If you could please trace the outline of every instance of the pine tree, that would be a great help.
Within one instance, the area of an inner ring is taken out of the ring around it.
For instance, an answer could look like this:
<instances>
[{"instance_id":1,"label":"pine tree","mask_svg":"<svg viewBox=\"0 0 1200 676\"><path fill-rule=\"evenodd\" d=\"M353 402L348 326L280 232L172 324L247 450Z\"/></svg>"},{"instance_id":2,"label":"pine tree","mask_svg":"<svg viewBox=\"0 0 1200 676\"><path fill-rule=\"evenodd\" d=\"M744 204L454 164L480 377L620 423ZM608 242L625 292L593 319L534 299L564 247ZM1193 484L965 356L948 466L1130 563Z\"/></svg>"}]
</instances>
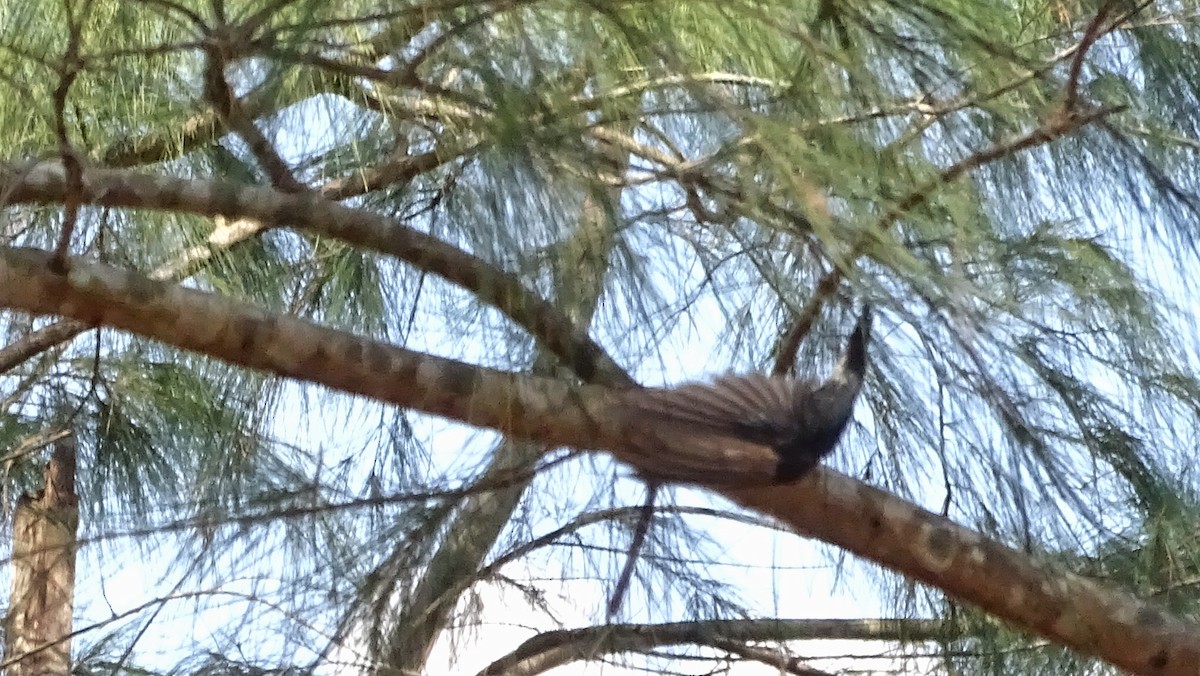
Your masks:
<instances>
[{"instance_id":1,"label":"pine tree","mask_svg":"<svg viewBox=\"0 0 1200 676\"><path fill-rule=\"evenodd\" d=\"M48 449L67 432L75 439L79 504L73 647L77 673L441 673L434 645L467 646L512 617L497 598L519 598L540 626L495 655L462 650L455 661L494 674L534 674L569 662L618 660L656 670L679 670L665 646L713 663L747 661L804 674L834 664L806 656L796 642L855 638L882 646L892 668L1060 674L1114 667L1138 673L1185 674L1200 658L1196 629L1197 507L1192 457L1200 426L1200 383L1189 281L1196 276L1197 150L1200 146L1200 6L1194 3L738 2L324 2L316 0L70 0L0 5L0 127L7 141L0 169L4 507L41 483ZM796 482L774 483L775 456L752 443L720 456L631 412L631 393L734 372L821 378L830 371L863 305L874 308L869 365L853 423L823 466ZM864 609L859 620L774 615L738 595L772 585L776 605L820 608L839 585L789 586L804 578L769 552L719 550L764 534L831 565ZM628 602L612 623L603 610L627 555L636 556ZM739 585L719 571L727 561L754 562Z\"/></svg>"}]
</instances>

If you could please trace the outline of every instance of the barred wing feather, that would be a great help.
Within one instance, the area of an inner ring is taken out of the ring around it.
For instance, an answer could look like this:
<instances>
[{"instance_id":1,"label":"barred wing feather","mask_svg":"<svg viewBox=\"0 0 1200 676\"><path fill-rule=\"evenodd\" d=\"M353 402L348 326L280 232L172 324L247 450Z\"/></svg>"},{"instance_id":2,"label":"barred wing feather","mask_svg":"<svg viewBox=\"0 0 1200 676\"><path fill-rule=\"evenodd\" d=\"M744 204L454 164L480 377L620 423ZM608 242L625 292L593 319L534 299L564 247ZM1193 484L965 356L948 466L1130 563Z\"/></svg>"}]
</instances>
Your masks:
<instances>
[{"instance_id":1,"label":"barred wing feather","mask_svg":"<svg viewBox=\"0 0 1200 676\"><path fill-rule=\"evenodd\" d=\"M632 413L666 423L694 425L716 433L733 435L762 443L770 443L771 430L789 427L797 411L794 405L805 397L796 397L796 390L811 390L817 385L810 381L796 381L786 378L773 378L758 374L739 376L725 376L710 384L693 383L670 389L649 389L630 392L627 399Z\"/></svg>"},{"instance_id":2,"label":"barred wing feather","mask_svg":"<svg viewBox=\"0 0 1200 676\"><path fill-rule=\"evenodd\" d=\"M627 415L643 454L660 466L650 474L669 480L714 483L723 477L738 476L756 481L792 481L809 471L834 448L852 415L855 402L861 388L866 366L866 345L870 330L870 310L865 308L834 373L825 382L752 374L721 377L711 384L688 384L676 388L631 390L623 394Z\"/></svg>"}]
</instances>

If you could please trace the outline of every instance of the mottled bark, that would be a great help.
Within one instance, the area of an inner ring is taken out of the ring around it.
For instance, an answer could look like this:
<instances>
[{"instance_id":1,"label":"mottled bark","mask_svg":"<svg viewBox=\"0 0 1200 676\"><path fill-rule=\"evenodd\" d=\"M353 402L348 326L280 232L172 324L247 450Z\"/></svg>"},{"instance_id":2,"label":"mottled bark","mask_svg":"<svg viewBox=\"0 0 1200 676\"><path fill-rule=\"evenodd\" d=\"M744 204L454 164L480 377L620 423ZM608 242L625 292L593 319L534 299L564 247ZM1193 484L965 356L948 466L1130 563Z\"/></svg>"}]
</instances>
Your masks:
<instances>
[{"instance_id":1,"label":"mottled bark","mask_svg":"<svg viewBox=\"0 0 1200 676\"><path fill-rule=\"evenodd\" d=\"M72 617L74 596L76 535L78 524L78 499L75 493L75 437L68 436L58 442L45 471L45 486L37 491L24 494L19 498L14 515L13 532L12 587L6 624L5 652L2 667L8 676L59 676L70 673Z\"/></svg>"},{"instance_id":2,"label":"mottled bark","mask_svg":"<svg viewBox=\"0 0 1200 676\"><path fill-rule=\"evenodd\" d=\"M230 221L218 217L205 245L199 245L186 249L169 262L156 269L149 275L152 279L165 281L184 279L194 274L218 253L256 236L264 229L260 223L243 220ZM47 350L71 340L91 327L78 321L62 320L43 327L0 349L0 375Z\"/></svg>"},{"instance_id":3,"label":"mottled bark","mask_svg":"<svg viewBox=\"0 0 1200 676\"><path fill-rule=\"evenodd\" d=\"M1133 597L1036 564L1028 556L856 480L822 467L796 484L769 486L775 467L774 453L734 446L715 456L703 456L681 445L646 447L650 422L628 418L620 390L492 370L422 354L265 311L216 296L161 283L103 265L70 259L66 276L52 273L47 252L24 249L0 249L0 306L41 314L62 314L84 322L108 325L230 362L443 416L551 447L606 450L648 474L670 476L681 467L691 471L707 463L714 489L748 508L772 516L798 532L829 542L971 603L996 616L1082 653L1095 655L1137 674L1192 675L1200 661L1200 630ZM732 477L761 483L758 487L738 489L716 485Z\"/></svg>"},{"instance_id":4,"label":"mottled bark","mask_svg":"<svg viewBox=\"0 0 1200 676\"><path fill-rule=\"evenodd\" d=\"M625 445L618 397L606 387L578 386L558 379L534 378L430 356L213 295L153 280L108 266L70 258L66 276L50 272L48 253L32 249L0 248L0 305L39 314L58 314L92 325L107 325L244 366L409 407L479 426L499 430L513 437L556 446L589 447L591 441L613 448Z\"/></svg>"},{"instance_id":5,"label":"mottled bark","mask_svg":"<svg viewBox=\"0 0 1200 676\"><path fill-rule=\"evenodd\" d=\"M794 486L722 490L723 495L750 509L782 520L797 532L829 542L970 603L999 618L1083 654L1096 656L1131 673L1161 676L1194 676L1200 661L1200 628L1122 591L1108 589L1079 576L1043 565L1025 554L843 474L823 468Z\"/></svg>"}]
</instances>

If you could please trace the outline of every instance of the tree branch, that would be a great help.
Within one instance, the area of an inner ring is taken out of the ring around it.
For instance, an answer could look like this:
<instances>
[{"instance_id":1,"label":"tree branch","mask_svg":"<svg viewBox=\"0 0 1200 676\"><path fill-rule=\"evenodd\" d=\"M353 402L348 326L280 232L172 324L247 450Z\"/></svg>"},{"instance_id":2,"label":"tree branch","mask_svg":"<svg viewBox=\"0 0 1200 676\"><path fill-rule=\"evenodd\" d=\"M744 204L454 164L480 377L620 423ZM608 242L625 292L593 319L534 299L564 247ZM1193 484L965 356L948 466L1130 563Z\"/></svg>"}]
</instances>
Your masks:
<instances>
[{"instance_id":1,"label":"tree branch","mask_svg":"<svg viewBox=\"0 0 1200 676\"><path fill-rule=\"evenodd\" d=\"M154 270L150 275L151 279L162 281L177 281L191 276L219 251L226 250L259 234L264 229L261 223L244 220L231 221L217 217L216 226L209 236L206 244L189 248L169 262ZM19 365L43 352L68 341L91 328L85 324L70 320L61 320L43 327L0 349L0 374L6 373Z\"/></svg>"},{"instance_id":2,"label":"tree branch","mask_svg":"<svg viewBox=\"0 0 1200 676\"><path fill-rule=\"evenodd\" d=\"M634 383L603 349L552 305L527 289L519 278L432 236L408 227L396 220L345 207L313 194L287 194L268 188L217 181L192 181L113 170L90 169L84 172L80 202L99 206L154 209L255 221L267 227L292 227L340 240L361 248L395 256L469 291L510 318L585 381L597 380L634 387ZM68 189L60 162L45 162L26 170L0 163L0 204L33 203L62 203Z\"/></svg>"},{"instance_id":3,"label":"tree branch","mask_svg":"<svg viewBox=\"0 0 1200 676\"><path fill-rule=\"evenodd\" d=\"M576 386L560 380L522 376L422 354L285 315L276 314L214 295L163 283L105 265L69 258L69 273L61 276L50 271L46 251L3 247L0 260L0 305L41 315L60 314L90 325L110 326L236 364L420 410L552 446L588 447L593 438L603 447L624 445L617 399L606 387Z\"/></svg>"},{"instance_id":4,"label":"tree branch","mask_svg":"<svg viewBox=\"0 0 1200 676\"><path fill-rule=\"evenodd\" d=\"M544 632L527 640L510 653L496 660L479 672L478 676L532 676L575 661L594 659L604 655L627 652L644 652L666 646L687 644L725 648L728 643L781 642L818 639L903 641L916 642L942 639L951 628L938 621L878 619L855 620L819 619L773 620L709 620L648 625L631 624L602 626Z\"/></svg>"},{"instance_id":5,"label":"tree branch","mask_svg":"<svg viewBox=\"0 0 1200 676\"><path fill-rule=\"evenodd\" d=\"M275 188L285 192L303 192L307 187L295 177L291 169L266 136L256 125L253 117L247 114L241 102L226 79L224 74L227 58L224 52L235 48L215 38L210 38L211 45L206 49L204 75L204 96L211 104L219 120L226 129L238 135L245 143Z\"/></svg>"}]
</instances>

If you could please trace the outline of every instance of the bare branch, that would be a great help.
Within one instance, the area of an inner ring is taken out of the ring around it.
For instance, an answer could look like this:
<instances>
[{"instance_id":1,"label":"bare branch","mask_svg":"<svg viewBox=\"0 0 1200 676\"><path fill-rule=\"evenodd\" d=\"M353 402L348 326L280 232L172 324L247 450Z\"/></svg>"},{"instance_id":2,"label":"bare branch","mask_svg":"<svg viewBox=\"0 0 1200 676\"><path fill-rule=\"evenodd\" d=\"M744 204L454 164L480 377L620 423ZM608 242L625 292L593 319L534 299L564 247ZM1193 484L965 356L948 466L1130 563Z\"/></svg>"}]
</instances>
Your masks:
<instances>
[{"instance_id":1,"label":"bare branch","mask_svg":"<svg viewBox=\"0 0 1200 676\"><path fill-rule=\"evenodd\" d=\"M191 247L151 273L149 278L161 281L176 281L189 277L220 251L226 250L259 234L264 228L262 223L243 220L230 221L217 216L216 226L208 238L207 244ZM0 374L6 373L17 366L49 349L67 342L91 328L86 324L69 320L62 320L39 329L0 349Z\"/></svg>"},{"instance_id":2,"label":"bare branch","mask_svg":"<svg viewBox=\"0 0 1200 676\"><path fill-rule=\"evenodd\" d=\"M53 264L61 273L77 223L80 204L77 196L82 180L83 166L71 141L68 129L66 108L70 90L77 78L83 65L80 53L81 31L70 2L65 4L68 28L67 46L59 67L59 81L53 96L55 116L54 125L59 147L59 151L68 188L64 196L64 215Z\"/></svg>"},{"instance_id":3,"label":"bare branch","mask_svg":"<svg viewBox=\"0 0 1200 676\"><path fill-rule=\"evenodd\" d=\"M513 651L495 661L479 672L478 676L530 676L576 661L594 659L604 655L627 652L645 652L659 647L687 644L725 648L730 643L777 642L822 639L904 641L925 641L942 639L954 629L939 621L877 619L871 620L804 619L782 620L710 620L646 625L632 624L603 626L545 632L525 641Z\"/></svg>"},{"instance_id":4,"label":"bare branch","mask_svg":"<svg viewBox=\"0 0 1200 676\"><path fill-rule=\"evenodd\" d=\"M204 94L206 99L211 102L218 118L226 128L235 133L243 139L274 187L285 192L302 192L307 189L293 174L290 168L263 133L259 130L252 117L246 114L241 102L227 81L224 73L227 60L226 52L236 49L238 45L229 45L215 36L209 39L210 47L206 50L204 76ZM231 33L239 34L236 30Z\"/></svg>"}]
</instances>

